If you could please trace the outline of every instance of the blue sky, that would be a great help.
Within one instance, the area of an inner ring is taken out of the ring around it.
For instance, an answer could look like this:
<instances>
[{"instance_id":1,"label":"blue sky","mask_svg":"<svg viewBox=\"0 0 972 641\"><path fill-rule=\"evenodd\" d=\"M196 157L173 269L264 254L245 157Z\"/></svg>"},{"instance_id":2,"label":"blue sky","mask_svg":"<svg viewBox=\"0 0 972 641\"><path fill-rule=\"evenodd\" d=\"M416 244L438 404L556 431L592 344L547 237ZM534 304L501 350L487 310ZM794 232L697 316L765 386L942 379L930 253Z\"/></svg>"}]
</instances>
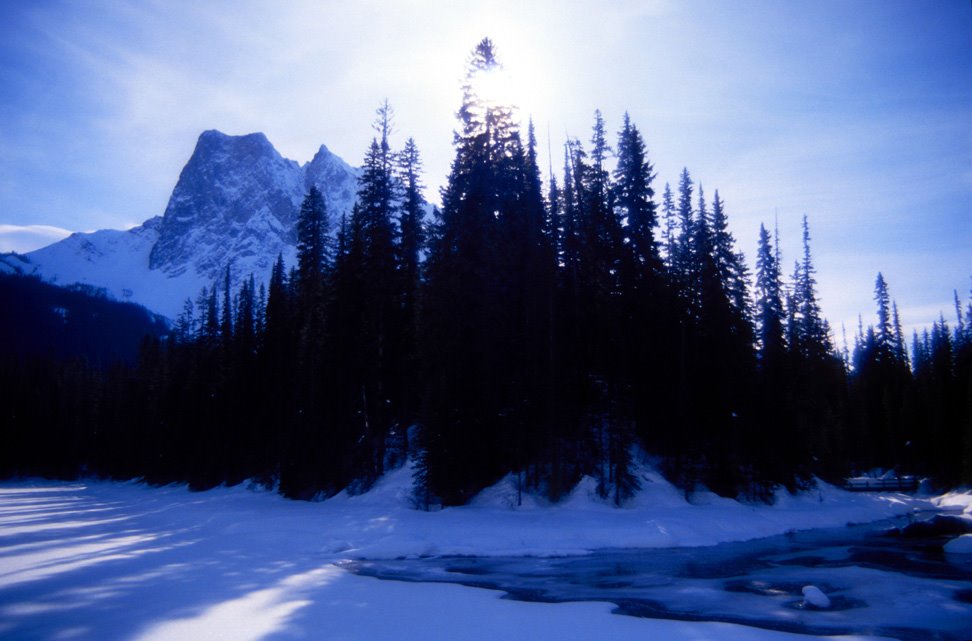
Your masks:
<instances>
[{"instance_id":1,"label":"blue sky","mask_svg":"<svg viewBox=\"0 0 972 641\"><path fill-rule=\"evenodd\" d=\"M785 265L799 257L800 218L809 216L823 309L839 335L842 322L852 336L859 311L871 323L874 277L882 270L909 326L928 324L942 309L950 320L953 288L967 300L972 268L972 8L966 0L926 2L636 1L600 2L200 2L0 2L0 249L24 248L25 226L40 225L71 230L126 227L160 214L200 131L213 128L237 135L262 130L284 155L305 163L322 143L354 165L359 163L370 137L374 109L386 96L395 108L399 140L413 135L424 155L432 200L448 169L465 56L482 36L492 36L511 77L523 115L533 114L544 148L548 137L558 159L565 134L588 140L595 107L615 132L626 109L642 131L658 174L657 191L686 165L710 197L716 188L726 203L738 244L752 262L759 224L779 220Z\"/></svg>"}]
</instances>

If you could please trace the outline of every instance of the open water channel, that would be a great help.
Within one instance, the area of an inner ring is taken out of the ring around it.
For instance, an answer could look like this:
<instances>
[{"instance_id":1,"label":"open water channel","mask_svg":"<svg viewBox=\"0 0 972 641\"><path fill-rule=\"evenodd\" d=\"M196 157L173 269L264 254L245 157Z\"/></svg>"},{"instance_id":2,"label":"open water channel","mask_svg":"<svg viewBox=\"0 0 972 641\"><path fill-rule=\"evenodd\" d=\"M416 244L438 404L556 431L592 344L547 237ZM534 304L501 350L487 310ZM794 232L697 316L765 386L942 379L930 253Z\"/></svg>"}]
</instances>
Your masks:
<instances>
[{"instance_id":1,"label":"open water channel","mask_svg":"<svg viewBox=\"0 0 972 641\"><path fill-rule=\"evenodd\" d=\"M350 562L348 568L360 574L390 580L455 583L504 591L507 598L540 602L603 601L614 603L618 614L655 618L700 621L720 621L813 635L865 634L911 641L970 641L972 633L972 555L946 555L942 545L964 528L961 521L952 517L926 515L920 521L902 520L841 528L795 532L768 538L705 547L602 550L579 556L553 557L482 557L450 556ZM805 602L801 588L814 584L830 598L830 607L818 608Z\"/></svg>"}]
</instances>

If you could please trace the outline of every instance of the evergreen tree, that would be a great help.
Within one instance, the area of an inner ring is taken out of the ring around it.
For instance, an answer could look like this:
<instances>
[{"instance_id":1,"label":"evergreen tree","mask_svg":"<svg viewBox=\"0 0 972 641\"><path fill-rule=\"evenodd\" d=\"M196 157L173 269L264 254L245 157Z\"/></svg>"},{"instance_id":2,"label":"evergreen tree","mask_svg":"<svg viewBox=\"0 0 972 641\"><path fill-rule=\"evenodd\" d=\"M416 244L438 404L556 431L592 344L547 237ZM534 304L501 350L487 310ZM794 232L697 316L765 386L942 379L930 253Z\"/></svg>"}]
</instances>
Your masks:
<instances>
[{"instance_id":1,"label":"evergreen tree","mask_svg":"<svg viewBox=\"0 0 972 641\"><path fill-rule=\"evenodd\" d=\"M758 242L756 265L756 334L761 366L764 371L775 371L783 359L785 348L783 328L784 316L780 267L766 228L761 224Z\"/></svg>"},{"instance_id":2,"label":"evergreen tree","mask_svg":"<svg viewBox=\"0 0 972 641\"><path fill-rule=\"evenodd\" d=\"M409 424L418 415L420 390L414 373L419 370L418 349L419 299L422 280L421 255L427 239L424 223L426 203L423 194L424 186L421 181L422 163L418 147L413 139L409 137L398 157L398 178L402 185L402 197L399 217L400 243L399 253L402 301L401 305L403 353L400 371L400 385L402 392L402 418ZM403 430L404 448L408 449L407 430Z\"/></svg>"},{"instance_id":3,"label":"evergreen tree","mask_svg":"<svg viewBox=\"0 0 972 641\"><path fill-rule=\"evenodd\" d=\"M253 355L256 345L256 307L255 280L252 273L249 278L243 281L240 287L238 295L238 302L236 306L236 319L234 323L236 344L244 357L248 358Z\"/></svg>"},{"instance_id":4,"label":"evergreen tree","mask_svg":"<svg viewBox=\"0 0 972 641\"><path fill-rule=\"evenodd\" d=\"M344 391L335 397L344 408L335 419L336 425L354 426L355 434L349 436L356 449L353 474L365 489L383 473L386 442L391 432L400 403L401 368L406 338L402 308L406 285L402 279L402 249L396 220L400 220L399 207L401 188L389 139L392 115L387 100L377 111L375 126L380 138L373 139L365 157L358 187L358 197L350 222L350 239L341 234L344 250L336 270L336 307L341 310L340 322L335 327L336 368L344 373L335 384ZM412 202L413 211L406 214L412 224L410 242L417 242L415 225L420 214ZM412 199L417 198L417 167L413 167ZM418 160L413 148L412 163ZM410 267L417 273L417 263ZM414 259L417 247L411 248Z\"/></svg>"},{"instance_id":5,"label":"evergreen tree","mask_svg":"<svg viewBox=\"0 0 972 641\"><path fill-rule=\"evenodd\" d=\"M202 291L200 296L205 297L205 313L204 318L205 334L206 340L211 346L215 346L219 336L220 330L219 314L217 300L217 288L214 286L209 292L207 298L205 286Z\"/></svg>"},{"instance_id":6,"label":"evergreen tree","mask_svg":"<svg viewBox=\"0 0 972 641\"><path fill-rule=\"evenodd\" d=\"M751 304L748 288L749 275L743 253L735 251L735 240L728 228L728 218L724 210L724 203L716 190L714 195L711 227L713 255L718 273L731 311L730 330L737 338L740 346L751 346L752 327Z\"/></svg>"},{"instance_id":7,"label":"evergreen tree","mask_svg":"<svg viewBox=\"0 0 972 641\"><path fill-rule=\"evenodd\" d=\"M767 497L774 485L781 482L792 485L792 469L800 462L799 443L794 439L787 404L791 396L789 371L786 366L786 343L784 335L784 315L782 278L779 262L778 243L775 251L765 226L761 225L758 241L756 264L755 311L755 334L758 351L758 401L755 408L755 429L747 446L754 463L750 480L750 495Z\"/></svg>"},{"instance_id":8,"label":"evergreen tree","mask_svg":"<svg viewBox=\"0 0 972 641\"><path fill-rule=\"evenodd\" d=\"M196 337L196 331L195 308L191 298L187 298L183 305L183 310L176 322L174 329L174 336L177 342L185 344L192 342Z\"/></svg>"},{"instance_id":9,"label":"evergreen tree","mask_svg":"<svg viewBox=\"0 0 972 641\"><path fill-rule=\"evenodd\" d=\"M316 187L311 187L303 201L298 215L297 226L297 270L294 282L298 300L298 316L306 323L309 319L320 315L325 291L325 270L329 263L330 257L327 250L327 213L323 196ZM323 322L321 318L315 320L315 329L320 329L319 324Z\"/></svg>"},{"instance_id":10,"label":"evergreen tree","mask_svg":"<svg viewBox=\"0 0 972 641\"><path fill-rule=\"evenodd\" d=\"M264 315L265 319L265 334L264 345L266 350L276 352L283 352L286 339L290 333L291 315L289 293L282 254L277 257L271 272Z\"/></svg>"},{"instance_id":11,"label":"evergreen tree","mask_svg":"<svg viewBox=\"0 0 972 641\"><path fill-rule=\"evenodd\" d=\"M587 199L587 222L590 229L589 236L603 242L609 242L612 238L613 215L608 171L605 166L605 162L612 151L607 142L605 122L600 111L596 109L594 115L595 120L592 130L590 162L588 170L582 173Z\"/></svg>"},{"instance_id":12,"label":"evergreen tree","mask_svg":"<svg viewBox=\"0 0 972 641\"><path fill-rule=\"evenodd\" d=\"M575 149L578 145L569 140L564 146L564 184L561 194L561 221L559 227L558 260L565 282L565 288L571 300L572 311L579 304L578 293L582 245L580 215L580 193L578 181L574 180L575 174L574 165L579 159Z\"/></svg>"},{"instance_id":13,"label":"evergreen tree","mask_svg":"<svg viewBox=\"0 0 972 641\"><path fill-rule=\"evenodd\" d=\"M828 325L822 318L816 292L815 270L811 256L809 226L805 215L802 224L803 258L795 264L787 305L787 338L791 392L789 403L793 419L793 442L797 443L802 458L790 466L794 471L798 485L809 481L810 474L814 473L824 478L835 479L843 473L844 461L837 454L842 448L841 442L847 435L840 429L839 418L844 411L846 379L842 358L833 349Z\"/></svg>"},{"instance_id":14,"label":"evergreen tree","mask_svg":"<svg viewBox=\"0 0 972 641\"><path fill-rule=\"evenodd\" d=\"M953 290L954 303L954 307L956 315L956 326L954 331L957 343L964 343L967 339L967 331L965 319L963 319L962 309L957 290ZM970 304L969 312L972 316L972 304Z\"/></svg>"},{"instance_id":15,"label":"evergreen tree","mask_svg":"<svg viewBox=\"0 0 972 641\"><path fill-rule=\"evenodd\" d=\"M220 332L224 350L227 349L229 344L233 337L233 307L231 303L231 281L230 266L227 265L224 276L223 285L223 303L221 313Z\"/></svg>"},{"instance_id":16,"label":"evergreen tree","mask_svg":"<svg viewBox=\"0 0 972 641\"><path fill-rule=\"evenodd\" d=\"M425 232L423 222L426 204L423 194L424 186L421 179L422 163L419 151L414 140L409 138L398 156L399 164L399 179L403 187L402 204L400 210L399 226L401 235L401 268L405 286L406 297L405 308L412 310L409 315L413 314L420 280L420 259L425 240Z\"/></svg>"},{"instance_id":17,"label":"evergreen tree","mask_svg":"<svg viewBox=\"0 0 972 641\"><path fill-rule=\"evenodd\" d=\"M656 243L654 230L658 223L653 189L651 185L654 178L653 169L646 156L645 144L637 128L630 120L629 115L625 113L617 147L617 164L614 174L615 205L618 210L618 215L625 225L625 242L642 270L659 270L661 261Z\"/></svg>"},{"instance_id":18,"label":"evergreen tree","mask_svg":"<svg viewBox=\"0 0 972 641\"><path fill-rule=\"evenodd\" d=\"M693 212L692 201L694 185L687 168L683 168L680 178L678 190L677 215L677 236L672 244L670 260L671 264L672 280L679 298L687 314L693 303L691 290L696 277L694 270L695 258L693 254L693 237L696 227Z\"/></svg>"},{"instance_id":19,"label":"evergreen tree","mask_svg":"<svg viewBox=\"0 0 972 641\"><path fill-rule=\"evenodd\" d=\"M861 463L869 466L894 467L912 464L910 449L906 444L919 436L911 432L913 402L910 396L911 376L904 350L900 324L883 275L879 273L875 283L875 299L878 322L877 327L869 327L855 349L853 387L856 404L857 435L854 458Z\"/></svg>"},{"instance_id":20,"label":"evergreen tree","mask_svg":"<svg viewBox=\"0 0 972 641\"><path fill-rule=\"evenodd\" d=\"M876 330L878 352L876 356L878 360L887 363L892 362L895 354L895 341L891 313L891 303L887 285L880 271L875 281L875 302L877 303L878 323Z\"/></svg>"},{"instance_id":21,"label":"evergreen tree","mask_svg":"<svg viewBox=\"0 0 972 641\"><path fill-rule=\"evenodd\" d=\"M296 357L296 348L294 324L294 300L288 283L282 255L278 255L271 272L266 299L264 329L261 341L260 368L263 391L266 402L259 414L265 425L273 426L266 435L260 451L258 475L268 483L280 477L280 460L288 443L292 421L291 411L295 400L293 393Z\"/></svg>"},{"instance_id":22,"label":"evergreen tree","mask_svg":"<svg viewBox=\"0 0 972 641\"><path fill-rule=\"evenodd\" d=\"M810 236L807 218L804 214L802 239L803 243L803 258L794 274L793 290L794 318L796 324L793 329L795 341L792 345L805 358L816 361L822 361L833 351L822 317L816 293L815 269L813 265L810 249Z\"/></svg>"},{"instance_id":23,"label":"evergreen tree","mask_svg":"<svg viewBox=\"0 0 972 641\"><path fill-rule=\"evenodd\" d=\"M910 366L901 321L896 302L892 302L892 317L893 339L893 356L898 365L903 369L908 369Z\"/></svg>"},{"instance_id":24,"label":"evergreen tree","mask_svg":"<svg viewBox=\"0 0 972 641\"><path fill-rule=\"evenodd\" d=\"M693 387L699 431L698 440L705 455L705 483L719 493L734 495L739 489L739 446L741 422L750 420L747 394L752 366L752 336L748 318L748 294L740 257L734 252L732 236L725 229L725 217L720 199L716 198L710 215L700 183L698 191L698 208L693 231L691 254L695 288L691 289L691 321L694 325L692 368Z\"/></svg>"},{"instance_id":25,"label":"evergreen tree","mask_svg":"<svg viewBox=\"0 0 972 641\"><path fill-rule=\"evenodd\" d=\"M677 231L677 213L669 183L666 182L662 200L662 211L664 220L663 237L662 239L665 250L665 265L669 272L673 272L673 259L676 253Z\"/></svg>"},{"instance_id":26,"label":"evergreen tree","mask_svg":"<svg viewBox=\"0 0 972 641\"><path fill-rule=\"evenodd\" d=\"M459 117L460 128L455 137L456 154L447 185L443 190L441 219L429 249L427 265L428 280L424 310L423 357L428 375L422 438L423 455L419 478L428 484L420 494L438 497L446 503L463 503L477 490L500 476L508 462L511 426L505 419L510 415L508 378L502 373L512 355L505 343L514 328L510 322L518 312L508 304L511 257L500 257L502 231L514 223L517 213L511 202L517 167L524 157L510 107L488 93L491 76L502 72L491 41L486 38L477 45L468 62ZM474 451L462 444L476 443Z\"/></svg>"},{"instance_id":27,"label":"evergreen tree","mask_svg":"<svg viewBox=\"0 0 972 641\"><path fill-rule=\"evenodd\" d=\"M343 483L339 467L325 464L328 456L333 460L338 457L325 417L329 404L325 375L328 370L326 365L327 325L326 319L327 269L331 266L327 244L327 213L323 197L316 187L311 188L302 203L297 222L297 266L290 279L294 289L293 326L296 337L292 404L281 448L280 487L282 493L290 497L310 498L321 492L335 492Z\"/></svg>"}]
</instances>

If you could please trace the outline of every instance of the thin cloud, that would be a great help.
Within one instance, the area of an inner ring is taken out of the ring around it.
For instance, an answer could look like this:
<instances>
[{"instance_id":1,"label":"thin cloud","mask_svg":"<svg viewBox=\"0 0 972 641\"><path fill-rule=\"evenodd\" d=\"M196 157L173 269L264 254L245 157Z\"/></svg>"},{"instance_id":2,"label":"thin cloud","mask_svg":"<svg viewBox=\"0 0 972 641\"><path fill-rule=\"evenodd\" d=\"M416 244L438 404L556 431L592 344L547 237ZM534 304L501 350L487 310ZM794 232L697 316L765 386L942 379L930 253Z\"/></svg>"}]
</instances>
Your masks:
<instances>
[{"instance_id":1,"label":"thin cloud","mask_svg":"<svg viewBox=\"0 0 972 641\"><path fill-rule=\"evenodd\" d=\"M25 253L51 244L69 236L72 232L62 228L46 225L22 225L0 224L0 253L10 252Z\"/></svg>"}]
</instances>

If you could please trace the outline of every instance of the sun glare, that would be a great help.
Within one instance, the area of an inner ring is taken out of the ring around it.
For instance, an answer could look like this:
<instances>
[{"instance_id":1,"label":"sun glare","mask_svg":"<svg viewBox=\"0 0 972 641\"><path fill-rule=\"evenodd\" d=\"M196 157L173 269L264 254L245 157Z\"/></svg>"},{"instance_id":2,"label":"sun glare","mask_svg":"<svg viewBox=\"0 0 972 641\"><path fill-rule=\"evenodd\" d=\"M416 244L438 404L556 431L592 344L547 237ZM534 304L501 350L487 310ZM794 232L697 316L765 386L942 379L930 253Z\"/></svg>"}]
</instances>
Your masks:
<instances>
[{"instance_id":1,"label":"sun glare","mask_svg":"<svg viewBox=\"0 0 972 641\"><path fill-rule=\"evenodd\" d=\"M481 99L493 105L509 105L515 107L514 118L524 125L530 116L537 122L545 122L551 115L549 106L558 81L558 75L553 70L549 50L541 36L507 20L499 21L492 16L481 14L468 21L465 27L452 34L451 46L467 55L482 38L487 37L493 42L499 67L488 72L481 72L475 80L474 90ZM458 87L455 83L456 76L442 78L442 82L451 83L450 90L453 96ZM464 65L465 55L457 58L457 72Z\"/></svg>"},{"instance_id":2,"label":"sun glare","mask_svg":"<svg viewBox=\"0 0 972 641\"><path fill-rule=\"evenodd\" d=\"M486 70L479 71L473 81L473 90L485 106L489 108L506 105L519 107L517 93L511 75L503 67L496 67Z\"/></svg>"}]
</instances>

